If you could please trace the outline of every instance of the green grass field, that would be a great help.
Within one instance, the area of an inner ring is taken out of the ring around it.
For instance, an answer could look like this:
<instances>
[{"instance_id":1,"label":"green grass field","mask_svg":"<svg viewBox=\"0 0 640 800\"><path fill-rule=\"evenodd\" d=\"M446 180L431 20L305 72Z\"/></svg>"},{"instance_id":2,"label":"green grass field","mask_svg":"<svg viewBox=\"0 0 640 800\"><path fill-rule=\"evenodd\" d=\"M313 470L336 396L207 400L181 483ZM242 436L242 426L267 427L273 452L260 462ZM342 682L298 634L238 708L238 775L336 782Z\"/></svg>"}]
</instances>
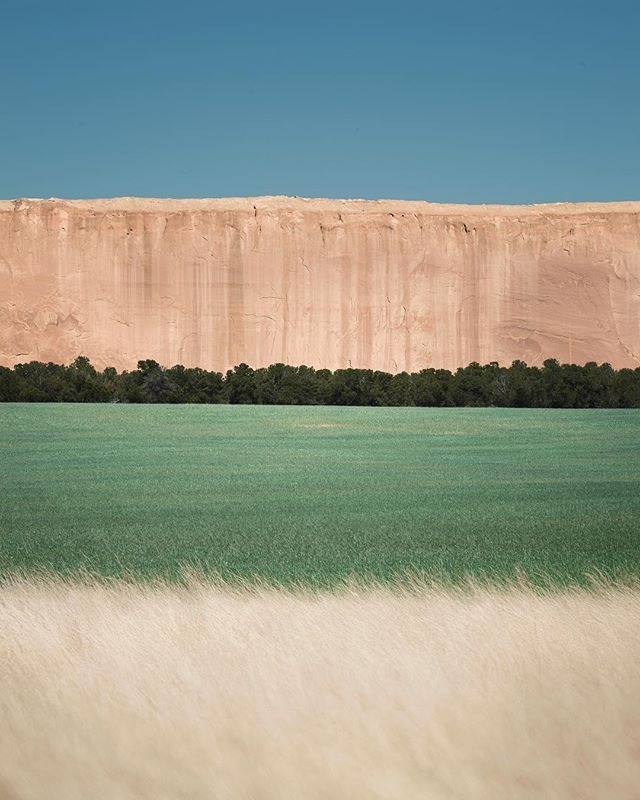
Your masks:
<instances>
[{"instance_id":1,"label":"green grass field","mask_svg":"<svg viewBox=\"0 0 640 800\"><path fill-rule=\"evenodd\" d=\"M384 579L413 570L457 577L466 575L511 576L521 569L535 581L547 575L563 583L599 569L613 576L640 572L640 411L585 411L478 409L377 409L322 407L147 406L3 404L0 408L0 571L47 569L65 573L83 569L109 575L128 573L175 576L185 564L231 576L259 576L268 580L328 583L354 574Z\"/></svg>"}]
</instances>

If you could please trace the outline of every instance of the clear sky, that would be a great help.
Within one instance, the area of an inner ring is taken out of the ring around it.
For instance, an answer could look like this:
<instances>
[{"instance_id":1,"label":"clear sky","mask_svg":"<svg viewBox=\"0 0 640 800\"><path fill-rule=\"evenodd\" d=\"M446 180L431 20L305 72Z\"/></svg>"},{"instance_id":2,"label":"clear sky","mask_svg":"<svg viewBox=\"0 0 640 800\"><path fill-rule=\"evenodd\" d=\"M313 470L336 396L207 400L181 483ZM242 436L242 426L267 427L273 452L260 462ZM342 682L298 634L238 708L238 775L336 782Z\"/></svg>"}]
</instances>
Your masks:
<instances>
[{"instance_id":1,"label":"clear sky","mask_svg":"<svg viewBox=\"0 0 640 800\"><path fill-rule=\"evenodd\" d=\"M27 0L3 4L0 16L0 197L104 197L108 196L207 197L284 194L305 196L420 199L445 202L502 203L640 199L640 0L460 0L344 1L136 0Z\"/></svg>"}]
</instances>

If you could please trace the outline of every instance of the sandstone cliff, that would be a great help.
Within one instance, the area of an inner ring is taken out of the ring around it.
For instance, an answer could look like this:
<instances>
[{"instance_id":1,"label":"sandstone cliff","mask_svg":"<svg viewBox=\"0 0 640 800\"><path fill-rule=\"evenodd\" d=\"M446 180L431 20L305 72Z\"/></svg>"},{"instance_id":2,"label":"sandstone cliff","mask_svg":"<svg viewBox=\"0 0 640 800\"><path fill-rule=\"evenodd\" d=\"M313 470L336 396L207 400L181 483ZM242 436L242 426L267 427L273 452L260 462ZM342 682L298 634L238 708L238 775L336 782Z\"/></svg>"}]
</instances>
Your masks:
<instances>
[{"instance_id":1,"label":"sandstone cliff","mask_svg":"<svg viewBox=\"0 0 640 800\"><path fill-rule=\"evenodd\" d=\"M223 370L243 361L257 367L276 362L334 368L352 365L396 372L431 366L453 368L473 361L509 363L516 358L535 365L550 357L572 362L607 361L616 367L640 365L640 203L564 204L517 207L436 205L418 202L311 200L277 197L252 199L184 200L115 199L90 201L24 200L0 202L0 363L8 365L33 359L66 363L83 353L98 367L133 368L140 358Z\"/></svg>"}]
</instances>

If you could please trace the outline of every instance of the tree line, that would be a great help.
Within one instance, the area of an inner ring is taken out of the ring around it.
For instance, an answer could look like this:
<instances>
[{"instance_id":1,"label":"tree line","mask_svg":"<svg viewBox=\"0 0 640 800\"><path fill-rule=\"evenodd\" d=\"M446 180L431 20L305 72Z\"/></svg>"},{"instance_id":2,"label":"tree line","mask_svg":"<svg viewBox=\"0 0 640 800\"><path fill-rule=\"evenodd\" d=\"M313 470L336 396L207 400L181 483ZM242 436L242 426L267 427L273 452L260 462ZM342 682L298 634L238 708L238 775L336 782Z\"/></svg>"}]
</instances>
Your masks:
<instances>
[{"instance_id":1,"label":"tree line","mask_svg":"<svg viewBox=\"0 0 640 800\"><path fill-rule=\"evenodd\" d=\"M508 368L494 362L484 365L475 362L453 372L443 369L426 368L417 372L392 374L368 369L340 369L333 371L305 366L294 367L279 363L256 370L243 363L224 373L177 365L167 368L150 359L139 361L136 370L119 372L111 366L99 372L83 355L67 366L35 361L16 365L13 369L0 366L0 402L110 402L133 403L197 403L375 406L477 406L561 408L640 408L640 368L615 370L608 363L561 364L555 359L547 359L541 367L529 366L521 361L514 361Z\"/></svg>"}]
</instances>

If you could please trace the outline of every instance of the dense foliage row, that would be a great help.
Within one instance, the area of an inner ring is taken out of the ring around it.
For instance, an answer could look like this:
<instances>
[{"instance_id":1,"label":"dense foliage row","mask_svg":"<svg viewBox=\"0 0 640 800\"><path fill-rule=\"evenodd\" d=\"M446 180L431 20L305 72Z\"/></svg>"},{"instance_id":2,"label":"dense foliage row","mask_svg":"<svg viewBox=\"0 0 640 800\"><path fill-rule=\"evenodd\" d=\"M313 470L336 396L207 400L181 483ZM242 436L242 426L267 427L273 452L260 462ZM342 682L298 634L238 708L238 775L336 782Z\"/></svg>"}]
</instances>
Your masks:
<instances>
[{"instance_id":1,"label":"dense foliage row","mask_svg":"<svg viewBox=\"0 0 640 800\"><path fill-rule=\"evenodd\" d=\"M404 372L395 375L366 369L317 370L306 366L295 367L279 364L255 370L243 363L224 374L180 365L164 368L153 360L139 361L137 370L119 373L112 366L99 373L86 357L78 357L70 366L33 361L10 368L0 367L0 401L43 402L203 403L376 406L491 406L514 407L601 408L640 407L640 368L615 370L608 364L587 363L583 366L563 364L549 358L540 369L515 360L508 369L493 362L483 366L473 363L453 373L443 369L425 369L411 374Z\"/></svg>"}]
</instances>

